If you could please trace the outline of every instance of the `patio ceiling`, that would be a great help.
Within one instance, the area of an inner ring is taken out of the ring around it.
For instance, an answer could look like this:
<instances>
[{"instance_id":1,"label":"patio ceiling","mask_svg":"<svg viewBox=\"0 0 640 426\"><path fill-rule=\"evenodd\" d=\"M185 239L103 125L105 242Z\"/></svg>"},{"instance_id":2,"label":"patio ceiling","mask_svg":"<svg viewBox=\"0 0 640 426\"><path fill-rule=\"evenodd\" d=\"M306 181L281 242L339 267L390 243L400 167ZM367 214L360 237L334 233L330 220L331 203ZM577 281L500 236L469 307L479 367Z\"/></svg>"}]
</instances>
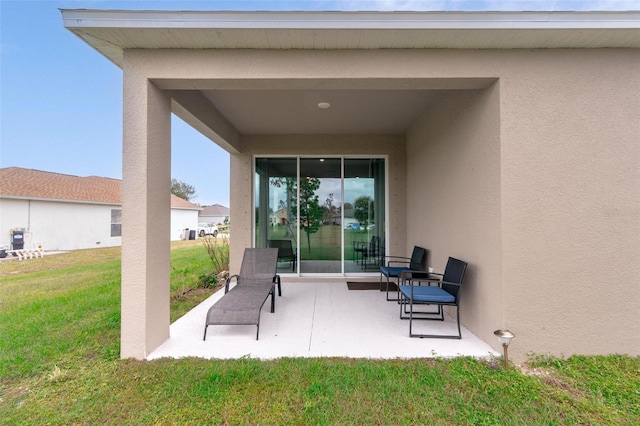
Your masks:
<instances>
[{"instance_id":1,"label":"patio ceiling","mask_svg":"<svg viewBox=\"0 0 640 426\"><path fill-rule=\"evenodd\" d=\"M420 90L387 90L382 93L377 90L278 90L262 91L240 90L215 90L205 92L205 95L213 104L234 126L240 133L247 134L403 134L428 106L437 95L438 91ZM330 107L325 109L318 107L323 102L329 103Z\"/></svg>"},{"instance_id":2,"label":"patio ceiling","mask_svg":"<svg viewBox=\"0 0 640 426\"><path fill-rule=\"evenodd\" d=\"M640 12L238 12L62 10L64 26L121 68L124 49L235 49L288 50L303 49L324 50L421 49L429 48L472 49L640 47ZM458 81L411 82L400 88L380 81L363 82L343 80L332 85L317 81L293 82L276 82L262 79L253 81L200 82L173 80L155 81L162 89L182 92L176 102L184 107L173 111L196 127L198 119L190 117L188 103L207 99L219 114L217 120L227 127L227 134L207 135L215 140L237 138L237 134L403 134L445 89L482 89L492 83L491 79L472 79ZM318 108L320 101L332 105L326 109ZM232 142L224 148L233 149Z\"/></svg>"},{"instance_id":3,"label":"patio ceiling","mask_svg":"<svg viewBox=\"0 0 640 426\"><path fill-rule=\"evenodd\" d=\"M400 81L380 79L342 79L334 80L312 79L294 81L263 79L237 81L229 80L200 80L196 81L159 79L154 81L159 87L170 92L176 102L183 105L184 109L173 109L175 113L188 122L193 124L198 120L192 120L186 111L190 109L189 104L197 104L199 99L211 104L224 122L228 123L235 133L248 135L253 134L404 134L434 101L451 90L480 90L488 87L495 82L495 78L433 79L407 79ZM329 108L320 108L320 103L329 103ZM216 142L221 139L212 137Z\"/></svg>"}]
</instances>

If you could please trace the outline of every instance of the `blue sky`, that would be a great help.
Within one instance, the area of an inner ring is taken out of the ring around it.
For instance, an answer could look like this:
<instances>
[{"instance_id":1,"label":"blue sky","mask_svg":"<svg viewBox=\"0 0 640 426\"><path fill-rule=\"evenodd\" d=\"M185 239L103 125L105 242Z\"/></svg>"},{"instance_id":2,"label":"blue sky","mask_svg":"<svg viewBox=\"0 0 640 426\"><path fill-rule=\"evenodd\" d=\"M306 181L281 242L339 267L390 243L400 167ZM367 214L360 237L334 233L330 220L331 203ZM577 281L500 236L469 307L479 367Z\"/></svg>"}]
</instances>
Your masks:
<instances>
[{"instance_id":1,"label":"blue sky","mask_svg":"<svg viewBox=\"0 0 640 426\"><path fill-rule=\"evenodd\" d=\"M110 9L204 10L411 10L456 11L607 10L640 10L640 0L344 0L290 1L286 0L160 1L60 1L0 0L0 167L15 166L82 176L95 175L121 179L122 165L122 71L64 28L59 8ZM226 152L175 117L172 122L172 176L195 186L197 192L195 202L203 205L216 204L229 205L229 157Z\"/></svg>"}]
</instances>

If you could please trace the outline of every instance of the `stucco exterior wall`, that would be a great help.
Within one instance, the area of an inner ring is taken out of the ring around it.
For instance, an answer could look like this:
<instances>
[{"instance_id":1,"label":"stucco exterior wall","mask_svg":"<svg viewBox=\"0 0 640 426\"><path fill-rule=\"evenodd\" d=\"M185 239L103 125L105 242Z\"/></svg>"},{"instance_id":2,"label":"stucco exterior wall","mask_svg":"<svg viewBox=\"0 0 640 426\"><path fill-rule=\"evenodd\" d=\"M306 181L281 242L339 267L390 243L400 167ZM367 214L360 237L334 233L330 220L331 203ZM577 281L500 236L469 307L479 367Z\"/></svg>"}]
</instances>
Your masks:
<instances>
[{"instance_id":1,"label":"stucco exterior wall","mask_svg":"<svg viewBox=\"0 0 640 426\"><path fill-rule=\"evenodd\" d=\"M124 78L123 85L124 90L123 163L123 175L122 198L123 202L122 265L122 297L121 357L143 358L169 337L170 235L171 231L170 214L171 201L169 192L171 177L171 98L147 79L154 65L135 55L125 52Z\"/></svg>"},{"instance_id":2,"label":"stucco exterior wall","mask_svg":"<svg viewBox=\"0 0 640 426\"><path fill-rule=\"evenodd\" d=\"M492 331L502 327L503 317L501 266L500 128L499 117L499 88L495 85L483 91L458 91L442 94L407 135L407 227L410 231L407 238L407 249L417 244L429 250L428 263L441 274L449 256L468 262L468 266L461 294L461 321L472 332L488 342L494 341Z\"/></svg>"},{"instance_id":3,"label":"stucco exterior wall","mask_svg":"<svg viewBox=\"0 0 640 426\"><path fill-rule=\"evenodd\" d=\"M28 220L29 214L29 203L25 200L17 200L0 198L0 245L9 245L11 240L10 233L10 229L19 227L20 228L28 228L29 226Z\"/></svg>"},{"instance_id":4,"label":"stucco exterior wall","mask_svg":"<svg viewBox=\"0 0 640 426\"><path fill-rule=\"evenodd\" d=\"M516 361L525 360L527 352L548 352L558 355L612 353L640 354L640 286L640 94L640 53L633 49L515 50L390 50L338 51L171 50L125 51L125 196L130 206L143 206L143 211L124 213L130 232L147 232L166 202L156 191L168 185L169 153L166 139L170 90L216 88L239 89L301 88L425 88L451 90L415 124L404 141L404 136L237 136L225 142L231 154L231 209L234 213L231 271L238 271L243 248L252 244L252 155L355 155L370 154L389 155L389 251L406 251L419 242L431 250L430 265L441 269L449 254L471 262L464 295L462 319L473 332L497 347L492 331L503 326L512 330L517 336L510 350ZM168 249L159 234L130 244L123 267L123 287L132 285L135 291L123 292L123 324L145 319L154 337L145 335L143 326L123 342L123 355L139 356L166 338L164 295L168 286ZM149 309L146 319L124 313ZM146 295L154 295L141 303L124 303ZM136 339L146 339L149 346L140 349ZM460 225L464 231L452 235L453 225ZM161 326L149 325L159 319Z\"/></svg>"},{"instance_id":5,"label":"stucco exterior wall","mask_svg":"<svg viewBox=\"0 0 640 426\"><path fill-rule=\"evenodd\" d=\"M255 135L242 137L242 154L231 154L231 209L234 213L232 233L230 271L239 271L244 248L253 246L253 230L254 222L252 218L253 204L253 160L255 156L273 155L292 156L301 155L336 156L386 156L388 175L388 247L391 252L404 252L406 232L404 217L405 213L406 193L405 188L406 176L404 166L406 159L405 140L404 135Z\"/></svg>"},{"instance_id":6,"label":"stucco exterior wall","mask_svg":"<svg viewBox=\"0 0 640 426\"><path fill-rule=\"evenodd\" d=\"M191 210L171 209L171 216L170 220L171 226L171 240L174 241L181 239L184 229L197 230L198 223L199 219L197 210Z\"/></svg>"},{"instance_id":7,"label":"stucco exterior wall","mask_svg":"<svg viewBox=\"0 0 640 426\"><path fill-rule=\"evenodd\" d=\"M117 246L121 246L121 237L111 237L111 209L121 209L121 205L107 205L53 201L31 200L0 198L0 245L10 244L10 235L9 230L13 228L23 228L30 233L31 243L42 242L45 250L73 250ZM198 210L171 209L171 240L180 240L181 232L184 228L196 229L198 218Z\"/></svg>"},{"instance_id":8,"label":"stucco exterior wall","mask_svg":"<svg viewBox=\"0 0 640 426\"><path fill-rule=\"evenodd\" d=\"M494 87L479 95L447 96L418 122L408 137L408 227L411 235L421 235L428 245L436 243L438 250L433 252L433 262L443 264L445 256L459 254L472 260L463 299L463 322L476 334L495 346L492 330L506 326L517 335L510 351L516 361L525 361L529 352L559 355L621 353L640 354L640 318L633 313L640 304L640 156L640 57L636 50L609 50L460 52L456 56L446 52L425 53L438 68L457 65L483 75L498 76ZM414 183L419 175L443 184L428 196L432 206L422 227L412 206L421 206L419 186ZM482 137L484 123L474 123L474 112L499 130L499 145L475 146L469 143ZM439 233L452 229L457 222L465 230L447 244ZM441 170L439 160L445 160L452 180L443 181L430 169ZM432 211L443 206L455 206L458 212L448 216ZM472 225L485 225L486 243L481 242L482 231L468 232ZM499 126L495 122L495 113L499 112ZM465 157L474 153L474 163ZM489 183L499 183L497 192ZM500 170L497 177L490 169ZM470 294L475 288L482 294Z\"/></svg>"},{"instance_id":9,"label":"stucco exterior wall","mask_svg":"<svg viewBox=\"0 0 640 426\"><path fill-rule=\"evenodd\" d=\"M0 199L0 233L1 237L0 244L10 244L9 229L20 227L31 233L31 243L42 242L45 250L72 250L102 247L119 246L121 242L121 237L111 237L111 209L120 209L120 206L29 200L7 199Z\"/></svg>"},{"instance_id":10,"label":"stucco exterior wall","mask_svg":"<svg viewBox=\"0 0 640 426\"><path fill-rule=\"evenodd\" d=\"M521 359L526 351L549 352L556 355L622 353L640 355L640 317L636 314L640 301L640 143L640 53L636 50L604 50L505 52L500 81L501 104L502 216L503 274L505 325L517 334L512 349Z\"/></svg>"}]
</instances>

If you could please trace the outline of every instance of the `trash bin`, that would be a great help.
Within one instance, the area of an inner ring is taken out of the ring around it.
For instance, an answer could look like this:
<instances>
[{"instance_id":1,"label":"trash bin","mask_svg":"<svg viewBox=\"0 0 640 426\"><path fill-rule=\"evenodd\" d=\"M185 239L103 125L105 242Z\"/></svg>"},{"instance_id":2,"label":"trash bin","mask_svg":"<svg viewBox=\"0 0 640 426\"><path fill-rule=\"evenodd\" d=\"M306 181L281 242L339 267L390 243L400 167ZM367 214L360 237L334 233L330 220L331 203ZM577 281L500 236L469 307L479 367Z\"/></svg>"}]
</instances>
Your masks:
<instances>
[{"instance_id":1,"label":"trash bin","mask_svg":"<svg viewBox=\"0 0 640 426\"><path fill-rule=\"evenodd\" d=\"M196 230L190 230L189 233L189 240L195 240L196 238Z\"/></svg>"},{"instance_id":2,"label":"trash bin","mask_svg":"<svg viewBox=\"0 0 640 426\"><path fill-rule=\"evenodd\" d=\"M15 250L20 250L24 249L24 232L22 231L12 231L11 237L11 241L12 249Z\"/></svg>"}]
</instances>

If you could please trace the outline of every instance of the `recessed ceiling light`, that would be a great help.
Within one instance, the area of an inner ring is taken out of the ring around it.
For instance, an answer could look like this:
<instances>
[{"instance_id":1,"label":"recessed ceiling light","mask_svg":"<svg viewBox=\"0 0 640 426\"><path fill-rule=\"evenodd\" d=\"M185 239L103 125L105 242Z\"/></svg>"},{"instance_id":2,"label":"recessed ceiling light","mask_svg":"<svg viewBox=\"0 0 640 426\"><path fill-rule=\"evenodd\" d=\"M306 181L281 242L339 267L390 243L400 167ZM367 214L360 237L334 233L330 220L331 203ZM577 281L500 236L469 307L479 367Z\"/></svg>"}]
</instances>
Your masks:
<instances>
[{"instance_id":1,"label":"recessed ceiling light","mask_svg":"<svg viewBox=\"0 0 640 426\"><path fill-rule=\"evenodd\" d=\"M332 105L328 102L319 102L317 105L318 107L322 109L326 109L330 107Z\"/></svg>"}]
</instances>

